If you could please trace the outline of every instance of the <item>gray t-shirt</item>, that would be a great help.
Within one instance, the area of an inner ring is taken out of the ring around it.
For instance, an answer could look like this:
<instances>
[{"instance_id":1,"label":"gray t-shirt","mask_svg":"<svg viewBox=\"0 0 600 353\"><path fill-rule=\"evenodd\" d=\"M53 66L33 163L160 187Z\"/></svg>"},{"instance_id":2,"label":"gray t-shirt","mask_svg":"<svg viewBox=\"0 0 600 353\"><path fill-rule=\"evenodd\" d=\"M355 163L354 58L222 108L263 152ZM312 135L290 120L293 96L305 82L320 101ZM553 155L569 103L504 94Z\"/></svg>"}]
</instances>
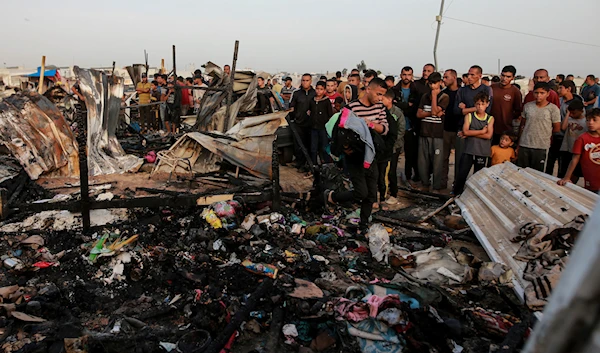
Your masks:
<instances>
[{"instance_id":1,"label":"gray t-shirt","mask_svg":"<svg viewBox=\"0 0 600 353\"><path fill-rule=\"evenodd\" d=\"M565 132L563 141L561 146L560 151L572 152L574 143L577 138L587 131L587 125L585 115L581 115L583 116L579 119L575 119L569 116L568 126Z\"/></svg>"},{"instance_id":2,"label":"gray t-shirt","mask_svg":"<svg viewBox=\"0 0 600 353\"><path fill-rule=\"evenodd\" d=\"M520 140L520 146L535 149L550 149L553 125L553 123L561 123L560 110L556 105L549 103L544 107L538 107L535 101L524 104L523 117L527 120Z\"/></svg>"}]
</instances>

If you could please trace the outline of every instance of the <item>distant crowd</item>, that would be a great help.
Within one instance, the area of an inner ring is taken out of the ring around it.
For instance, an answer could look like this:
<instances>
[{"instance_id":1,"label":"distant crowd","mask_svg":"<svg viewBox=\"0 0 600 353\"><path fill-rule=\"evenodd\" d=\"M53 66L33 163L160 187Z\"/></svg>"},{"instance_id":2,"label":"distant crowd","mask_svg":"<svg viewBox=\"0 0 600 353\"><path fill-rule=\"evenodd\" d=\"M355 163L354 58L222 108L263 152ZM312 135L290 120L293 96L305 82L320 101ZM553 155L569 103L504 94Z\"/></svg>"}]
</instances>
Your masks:
<instances>
[{"instance_id":1,"label":"distant crowd","mask_svg":"<svg viewBox=\"0 0 600 353\"><path fill-rule=\"evenodd\" d=\"M201 89L191 89L188 87L208 87L200 70L196 70L193 77L184 78L180 76L175 79L175 76L168 76L164 74L154 74L154 80L149 82L146 74L142 73L142 80L136 85L136 91L138 94L138 98L140 117L139 121L142 134L151 130L163 129L170 134L175 134L180 124L181 116L193 115L197 114L202 99L206 91ZM229 65L225 65L223 69L224 76L228 76L231 70ZM155 105L147 105L154 102L163 102L163 104ZM175 89L176 85L180 86L180 89Z\"/></svg>"},{"instance_id":2,"label":"distant crowd","mask_svg":"<svg viewBox=\"0 0 600 353\"><path fill-rule=\"evenodd\" d=\"M600 111L597 107L600 87L595 76L589 75L580 91L576 88L572 75L558 75L552 81L546 69L538 69L533 76L534 87L524 98L514 82L517 71L513 65L504 67L500 76L484 80L482 67L475 65L461 78L451 69L439 74L431 63L423 67L421 78L414 81L412 67L401 69L400 80L396 85L394 77L379 78L377 72L352 70L346 81L341 80L341 71L331 78L321 77L314 87L312 75L303 74L299 89L293 88L291 77L284 78L285 86L274 87L286 107L293 108L292 115L301 143L296 143L296 167L307 173L309 164L336 162L350 178L354 190L347 192L325 191L324 198L327 206L354 201L361 205L361 228L365 228L373 208L384 207L383 201L396 197L398 192L397 164L403 152L405 177L417 188L435 192L448 192L455 195L462 193L471 170L476 172L486 167L508 162L551 174L556 170L561 185L584 178L586 188L594 192L600 191ZM454 150L454 185L448 185L451 150ZM300 145L309 149L311 161L305 158Z\"/></svg>"}]
</instances>

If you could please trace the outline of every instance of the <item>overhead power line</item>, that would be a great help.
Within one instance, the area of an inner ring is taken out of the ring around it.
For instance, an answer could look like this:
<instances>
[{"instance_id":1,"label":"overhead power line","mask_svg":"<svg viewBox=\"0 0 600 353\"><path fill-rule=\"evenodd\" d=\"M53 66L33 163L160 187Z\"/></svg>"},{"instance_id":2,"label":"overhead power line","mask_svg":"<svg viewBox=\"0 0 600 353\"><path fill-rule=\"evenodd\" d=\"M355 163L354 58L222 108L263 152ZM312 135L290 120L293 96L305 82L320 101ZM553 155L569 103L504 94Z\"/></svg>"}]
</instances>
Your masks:
<instances>
[{"instance_id":1,"label":"overhead power line","mask_svg":"<svg viewBox=\"0 0 600 353\"><path fill-rule=\"evenodd\" d=\"M579 42L561 39L545 36L517 31L503 28L482 24L450 17L444 15L444 19L448 19L456 21L470 24L483 27L499 30L507 32L519 34L534 37L550 40L580 45L592 47L600 48L600 45Z\"/></svg>"},{"instance_id":2,"label":"overhead power line","mask_svg":"<svg viewBox=\"0 0 600 353\"><path fill-rule=\"evenodd\" d=\"M452 4L453 4L454 0L452 0L448 6L447 6L442 15L445 15L448 10Z\"/></svg>"}]
</instances>

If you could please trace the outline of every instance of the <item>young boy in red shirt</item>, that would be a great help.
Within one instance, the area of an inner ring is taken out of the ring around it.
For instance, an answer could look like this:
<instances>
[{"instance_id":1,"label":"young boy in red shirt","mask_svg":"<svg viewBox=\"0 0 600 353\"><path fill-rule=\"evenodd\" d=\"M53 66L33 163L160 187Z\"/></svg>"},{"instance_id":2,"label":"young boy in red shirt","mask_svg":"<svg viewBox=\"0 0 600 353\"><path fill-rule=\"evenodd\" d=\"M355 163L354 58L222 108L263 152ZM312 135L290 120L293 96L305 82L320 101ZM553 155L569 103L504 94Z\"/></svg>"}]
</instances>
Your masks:
<instances>
[{"instance_id":1,"label":"young boy in red shirt","mask_svg":"<svg viewBox=\"0 0 600 353\"><path fill-rule=\"evenodd\" d=\"M571 177L579 162L580 163L585 181L585 188L593 192L599 193L600 189L600 109L595 108L587 114L586 118L588 131L580 136L575 142L572 150L573 156L566 174L564 178L558 181L558 185L565 185L571 181Z\"/></svg>"}]
</instances>

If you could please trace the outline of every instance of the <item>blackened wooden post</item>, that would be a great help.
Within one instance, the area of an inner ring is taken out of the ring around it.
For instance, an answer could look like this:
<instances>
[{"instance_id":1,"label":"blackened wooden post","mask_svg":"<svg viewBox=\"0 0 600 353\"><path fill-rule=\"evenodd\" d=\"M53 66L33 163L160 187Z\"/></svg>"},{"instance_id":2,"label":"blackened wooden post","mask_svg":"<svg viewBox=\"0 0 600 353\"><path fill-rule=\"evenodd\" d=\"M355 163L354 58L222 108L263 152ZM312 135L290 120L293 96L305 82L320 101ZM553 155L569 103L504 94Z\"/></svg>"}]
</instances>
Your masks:
<instances>
[{"instance_id":1,"label":"blackened wooden post","mask_svg":"<svg viewBox=\"0 0 600 353\"><path fill-rule=\"evenodd\" d=\"M173 74L176 82L177 79L176 66L176 49L175 45L172 46L173 62Z\"/></svg>"},{"instance_id":2,"label":"blackened wooden post","mask_svg":"<svg viewBox=\"0 0 600 353\"><path fill-rule=\"evenodd\" d=\"M84 104L83 109L77 112L77 117L79 129L77 136L80 179L81 212L82 216L83 228L84 232L88 232L91 226L90 211L89 186L88 173L87 148L87 109Z\"/></svg>"},{"instance_id":3,"label":"blackened wooden post","mask_svg":"<svg viewBox=\"0 0 600 353\"><path fill-rule=\"evenodd\" d=\"M233 97L233 89L235 77L236 66L238 55L239 42L240 41L236 40L234 49L233 60L231 69L229 85L227 93L227 100L226 115L224 123L224 133L229 129L230 111Z\"/></svg>"},{"instance_id":4,"label":"blackened wooden post","mask_svg":"<svg viewBox=\"0 0 600 353\"><path fill-rule=\"evenodd\" d=\"M277 144L278 146L277 135L273 141L272 164L272 182L273 194L272 207L273 211L279 211L281 207L280 182L280 175L279 164L278 151Z\"/></svg>"}]
</instances>

